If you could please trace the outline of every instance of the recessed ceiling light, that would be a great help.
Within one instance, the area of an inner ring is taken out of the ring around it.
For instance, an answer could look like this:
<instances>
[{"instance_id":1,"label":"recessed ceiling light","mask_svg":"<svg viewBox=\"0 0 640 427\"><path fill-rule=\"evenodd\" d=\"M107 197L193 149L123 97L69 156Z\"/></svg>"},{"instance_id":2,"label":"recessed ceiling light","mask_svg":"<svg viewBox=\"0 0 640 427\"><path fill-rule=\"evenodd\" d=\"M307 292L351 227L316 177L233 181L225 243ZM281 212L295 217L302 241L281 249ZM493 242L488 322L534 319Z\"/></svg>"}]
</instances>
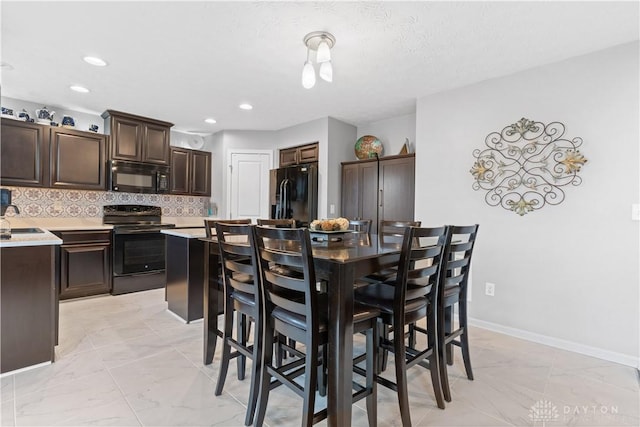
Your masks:
<instances>
[{"instance_id":1,"label":"recessed ceiling light","mask_svg":"<svg viewBox=\"0 0 640 427\"><path fill-rule=\"evenodd\" d=\"M90 92L89 89L86 88L82 86L77 85L73 85L69 87L72 90L81 93L86 93Z\"/></svg>"},{"instance_id":2,"label":"recessed ceiling light","mask_svg":"<svg viewBox=\"0 0 640 427\"><path fill-rule=\"evenodd\" d=\"M239 108L245 110L252 110L253 108L252 104L244 103L239 105Z\"/></svg>"},{"instance_id":3,"label":"recessed ceiling light","mask_svg":"<svg viewBox=\"0 0 640 427\"><path fill-rule=\"evenodd\" d=\"M106 66L107 62L100 58L96 57L88 56L84 56L83 60L88 63L95 66Z\"/></svg>"},{"instance_id":4,"label":"recessed ceiling light","mask_svg":"<svg viewBox=\"0 0 640 427\"><path fill-rule=\"evenodd\" d=\"M218 122L214 119L212 118L208 118L204 120L207 123L211 124L215 124Z\"/></svg>"}]
</instances>

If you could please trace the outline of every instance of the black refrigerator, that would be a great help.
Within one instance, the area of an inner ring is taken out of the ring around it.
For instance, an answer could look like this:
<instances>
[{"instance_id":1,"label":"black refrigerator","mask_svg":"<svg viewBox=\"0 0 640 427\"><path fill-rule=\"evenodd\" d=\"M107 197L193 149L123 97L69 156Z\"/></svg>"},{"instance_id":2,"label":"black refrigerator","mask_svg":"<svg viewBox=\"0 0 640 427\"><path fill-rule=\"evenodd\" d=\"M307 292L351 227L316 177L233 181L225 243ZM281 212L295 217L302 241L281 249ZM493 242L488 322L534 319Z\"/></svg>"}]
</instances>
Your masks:
<instances>
[{"instance_id":1,"label":"black refrigerator","mask_svg":"<svg viewBox=\"0 0 640 427\"><path fill-rule=\"evenodd\" d=\"M317 162L292 166L271 170L270 189L271 219L295 219L297 227L307 227L311 221L317 219L318 201L318 181Z\"/></svg>"}]
</instances>

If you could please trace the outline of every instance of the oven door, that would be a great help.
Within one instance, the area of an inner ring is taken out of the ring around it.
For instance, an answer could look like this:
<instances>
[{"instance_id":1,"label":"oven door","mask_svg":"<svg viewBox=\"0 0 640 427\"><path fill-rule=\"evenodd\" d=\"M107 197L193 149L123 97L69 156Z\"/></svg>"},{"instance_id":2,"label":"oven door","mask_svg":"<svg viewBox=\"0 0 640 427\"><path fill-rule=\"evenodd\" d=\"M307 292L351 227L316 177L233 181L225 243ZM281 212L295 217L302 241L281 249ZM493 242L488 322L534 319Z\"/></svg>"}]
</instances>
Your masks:
<instances>
[{"instance_id":1,"label":"oven door","mask_svg":"<svg viewBox=\"0 0 640 427\"><path fill-rule=\"evenodd\" d=\"M114 276L119 276L162 271L165 269L165 235L156 230L154 231L120 232L116 231L114 234L113 257L113 272Z\"/></svg>"}]
</instances>

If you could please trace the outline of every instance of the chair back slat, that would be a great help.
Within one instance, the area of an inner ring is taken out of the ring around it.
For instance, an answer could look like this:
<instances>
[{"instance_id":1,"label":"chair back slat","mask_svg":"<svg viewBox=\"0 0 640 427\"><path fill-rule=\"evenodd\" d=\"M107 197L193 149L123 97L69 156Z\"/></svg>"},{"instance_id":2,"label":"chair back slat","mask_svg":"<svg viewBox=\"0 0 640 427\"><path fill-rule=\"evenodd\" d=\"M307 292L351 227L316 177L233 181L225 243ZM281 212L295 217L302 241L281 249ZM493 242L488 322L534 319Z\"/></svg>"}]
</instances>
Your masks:
<instances>
[{"instance_id":1,"label":"chair back slat","mask_svg":"<svg viewBox=\"0 0 640 427\"><path fill-rule=\"evenodd\" d=\"M280 228L295 228L296 224L295 219L257 219L257 224L260 226L266 226Z\"/></svg>"},{"instance_id":2,"label":"chair back slat","mask_svg":"<svg viewBox=\"0 0 640 427\"><path fill-rule=\"evenodd\" d=\"M204 219L205 233L207 238L212 238L212 231L215 230L215 225L220 222L220 223L231 224L251 224L251 219L215 219L217 220Z\"/></svg>"}]
</instances>

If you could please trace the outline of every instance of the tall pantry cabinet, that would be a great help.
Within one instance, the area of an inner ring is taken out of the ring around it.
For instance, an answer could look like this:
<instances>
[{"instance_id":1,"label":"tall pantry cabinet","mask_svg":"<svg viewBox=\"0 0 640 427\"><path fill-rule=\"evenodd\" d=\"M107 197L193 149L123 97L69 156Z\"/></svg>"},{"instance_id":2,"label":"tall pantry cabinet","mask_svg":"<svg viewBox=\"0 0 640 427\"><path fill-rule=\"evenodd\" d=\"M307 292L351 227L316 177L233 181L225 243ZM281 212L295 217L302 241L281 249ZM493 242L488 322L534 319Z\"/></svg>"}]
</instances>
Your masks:
<instances>
[{"instance_id":1,"label":"tall pantry cabinet","mask_svg":"<svg viewBox=\"0 0 640 427\"><path fill-rule=\"evenodd\" d=\"M372 232L376 234L378 225L381 220L414 220L415 168L415 154L392 156L375 159L342 163L341 216L352 219L359 218L372 220Z\"/></svg>"}]
</instances>

